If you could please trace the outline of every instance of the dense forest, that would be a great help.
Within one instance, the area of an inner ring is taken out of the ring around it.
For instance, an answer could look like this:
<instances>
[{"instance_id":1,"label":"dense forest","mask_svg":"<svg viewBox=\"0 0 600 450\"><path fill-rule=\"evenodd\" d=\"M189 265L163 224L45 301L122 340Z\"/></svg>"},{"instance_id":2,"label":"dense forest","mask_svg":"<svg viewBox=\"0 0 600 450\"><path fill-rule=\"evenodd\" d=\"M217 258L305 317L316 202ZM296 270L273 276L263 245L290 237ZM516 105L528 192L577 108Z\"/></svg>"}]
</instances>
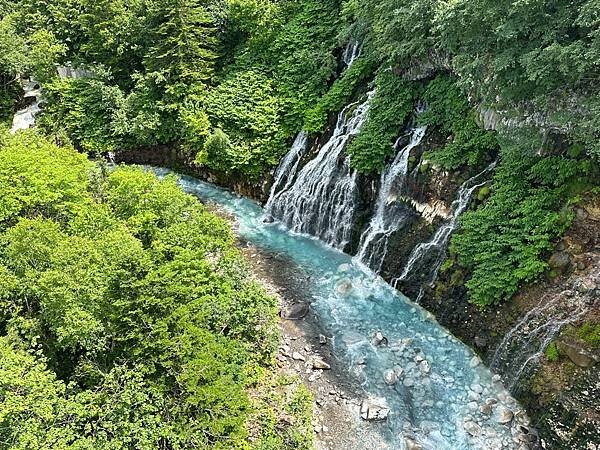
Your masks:
<instances>
[{"instance_id":1,"label":"dense forest","mask_svg":"<svg viewBox=\"0 0 600 450\"><path fill-rule=\"evenodd\" d=\"M277 304L255 281L237 249L230 225L178 189L174 177L163 181L136 168L109 169L101 160L110 153L164 147L176 149L197 167L256 185L268 180L301 129L315 137L327 132L343 107L374 89L367 121L347 149L352 167L363 177L377 177L394 153L393 143L420 103L426 106L416 120L449 139L427 150L419 170L475 174L496 160L492 182L479 191L475 206L462 216L441 272L461 274L471 303L484 310L509 302L520 289L544 275L555 278L547 256L576 218L570 206L600 191L600 0L36 0L0 0L0 421L0 448L249 448L270 449L311 447L310 395L302 389L280 389L291 381L272 378L278 341ZM29 76L44 88L44 103L34 131L7 133L14 114L24 104L22 80ZM278 413L296 416L290 426L278 426ZM347 70L344 60L354 48L358 57ZM483 115L492 114L494 127L484 126ZM68 68L78 76L61 76L57 68ZM588 323L589 335L597 336L599 325Z\"/></svg>"}]
</instances>

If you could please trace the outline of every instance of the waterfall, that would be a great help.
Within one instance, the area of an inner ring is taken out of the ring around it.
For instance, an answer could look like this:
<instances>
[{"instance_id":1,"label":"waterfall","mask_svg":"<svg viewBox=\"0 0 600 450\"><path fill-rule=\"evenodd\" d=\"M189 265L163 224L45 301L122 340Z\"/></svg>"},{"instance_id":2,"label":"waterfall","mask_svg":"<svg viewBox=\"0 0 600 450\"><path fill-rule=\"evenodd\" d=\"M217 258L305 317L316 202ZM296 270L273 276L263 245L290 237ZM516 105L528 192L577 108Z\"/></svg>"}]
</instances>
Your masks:
<instances>
[{"instance_id":1,"label":"waterfall","mask_svg":"<svg viewBox=\"0 0 600 450\"><path fill-rule=\"evenodd\" d=\"M360 237L359 249L355 258L379 274L388 249L388 240L390 235L399 229L402 223L411 216L411 212L396 201L405 185L408 169L408 163L411 150L419 144L425 134L426 126L414 127L410 132L410 141L397 154L393 162L382 171L379 191L374 214L367 228ZM400 137L395 144L396 149L401 139Z\"/></svg>"},{"instance_id":2,"label":"waterfall","mask_svg":"<svg viewBox=\"0 0 600 450\"><path fill-rule=\"evenodd\" d=\"M17 130L27 129L35 125L35 116L41 111L40 104L42 95L41 88L37 82L33 79L28 80L30 81L24 83L23 87L25 92L24 98L33 98L34 100L31 104L20 110L15 113L10 131L12 133L19 131Z\"/></svg>"},{"instance_id":3,"label":"waterfall","mask_svg":"<svg viewBox=\"0 0 600 450\"><path fill-rule=\"evenodd\" d=\"M503 373L503 380L508 389L514 391L518 386L519 380L533 369L551 342L555 340L563 328L578 321L588 312L595 299L593 290L580 289L581 280L577 279L570 283L570 288L559 292L547 293L542 297L536 307L528 311L522 319L507 333L495 352L489 367L494 371ZM596 266L589 276L592 279L600 279L600 266Z\"/></svg>"},{"instance_id":4,"label":"waterfall","mask_svg":"<svg viewBox=\"0 0 600 450\"><path fill-rule=\"evenodd\" d=\"M400 276L392 280L392 284L396 287L401 282L412 276L415 266L423 266L422 261L431 262L433 257L433 263L429 265L430 269L422 272L427 278L424 283L432 284L437 277L440 268L444 260L446 248L451 235L458 226L458 220L460 216L466 209L474 191L488 182L488 180L478 182L483 176L495 168L496 162L492 162L486 169L466 181L460 186L457 197L452 204L452 211L450 220L440 227L430 241L418 244L413 250ZM421 286L419 294L416 300L418 303L423 294L423 289Z\"/></svg>"},{"instance_id":5,"label":"waterfall","mask_svg":"<svg viewBox=\"0 0 600 450\"><path fill-rule=\"evenodd\" d=\"M359 42L352 39L348 43L345 49L342 57L347 69L353 64L353 63L360 55L362 50L362 46Z\"/></svg>"},{"instance_id":6,"label":"waterfall","mask_svg":"<svg viewBox=\"0 0 600 450\"><path fill-rule=\"evenodd\" d=\"M296 172L304 151L306 150L308 137L306 132L301 131L297 136L290 150L283 159L275 172L273 184L271 188L269 198L264 208L265 215L272 215L273 206L280 194L288 189L292 185Z\"/></svg>"},{"instance_id":7,"label":"waterfall","mask_svg":"<svg viewBox=\"0 0 600 450\"><path fill-rule=\"evenodd\" d=\"M358 133L365 120L374 91L367 94L367 99L361 104L354 103L348 106L339 114L336 126L332 136L322 147L316 157L310 161L296 174L298 164L292 165L288 175L288 181L282 190L277 193L273 189L268 203L269 207L268 212L293 232L312 234L335 248L344 249L351 237L357 200L357 173L350 168L348 156L344 154L344 150L352 137ZM290 153L294 154L299 150L292 148ZM282 164L282 173L286 169ZM294 159L290 154L290 161Z\"/></svg>"}]
</instances>

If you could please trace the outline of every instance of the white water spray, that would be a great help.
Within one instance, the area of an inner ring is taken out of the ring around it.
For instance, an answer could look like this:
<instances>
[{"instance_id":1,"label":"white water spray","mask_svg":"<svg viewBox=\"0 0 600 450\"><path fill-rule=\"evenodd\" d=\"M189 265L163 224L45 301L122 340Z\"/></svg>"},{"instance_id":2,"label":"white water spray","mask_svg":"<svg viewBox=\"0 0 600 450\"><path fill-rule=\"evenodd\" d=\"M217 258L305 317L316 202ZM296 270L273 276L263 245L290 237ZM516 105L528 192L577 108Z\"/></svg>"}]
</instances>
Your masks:
<instances>
[{"instance_id":1,"label":"white water spray","mask_svg":"<svg viewBox=\"0 0 600 450\"><path fill-rule=\"evenodd\" d=\"M353 226L357 200L357 173L349 167L350 161L344 150L352 137L358 133L365 120L374 91L367 94L367 100L359 105L355 103L347 106L339 115L332 137L324 144L315 158L310 161L296 174L290 169L287 180L293 180L293 184L288 184L278 193L273 192L268 202L268 212L293 232L310 234L319 238L335 248L342 249L349 243ZM298 150L293 148L289 153L294 153ZM297 164L291 168L297 171ZM290 160L295 159L290 155Z\"/></svg>"},{"instance_id":2,"label":"white water spray","mask_svg":"<svg viewBox=\"0 0 600 450\"><path fill-rule=\"evenodd\" d=\"M457 197L452 204L452 212L450 220L440 227L430 241L418 244L413 250L406 265L401 275L393 280L392 283L395 287L401 282L407 279L413 272L416 266L420 266L420 264L425 258L429 259L432 254L435 259L433 264L428 272L428 279L426 283L430 284L434 282L438 274L445 257L445 252L450 237L457 227L459 217L466 209L474 191L486 184L489 180L479 181L496 166L496 162L492 162L488 167L478 174L466 181L460 186ZM422 298L423 290L421 287L417 302Z\"/></svg>"},{"instance_id":3,"label":"white water spray","mask_svg":"<svg viewBox=\"0 0 600 450\"><path fill-rule=\"evenodd\" d=\"M41 87L39 85L34 79L30 79L29 81L25 82L23 86L25 93L23 98L33 98L34 100L31 104L15 113L10 131L11 133L15 133L19 130L27 129L35 125L35 116L41 111L40 104L42 97Z\"/></svg>"},{"instance_id":4,"label":"white water spray","mask_svg":"<svg viewBox=\"0 0 600 450\"><path fill-rule=\"evenodd\" d=\"M419 144L425 135L426 126L413 128L410 132L410 141L398 153L392 163L383 170L381 174L380 186L374 214L367 228L362 234L356 258L377 273L379 273L388 250L388 239L393 232L397 231L403 222L411 216L410 212L396 203L396 199L400 196L405 185L408 169L408 163L411 150ZM400 137L395 145L396 149L401 139Z\"/></svg>"},{"instance_id":5,"label":"white water spray","mask_svg":"<svg viewBox=\"0 0 600 450\"><path fill-rule=\"evenodd\" d=\"M576 323L586 314L597 299L593 298L594 294L592 290L581 289L582 280L576 278L571 284L570 288L559 292L545 294L540 300L537 306L527 312L523 318L507 333L495 352L490 365L492 370L503 373L503 379L507 387L512 391L518 388L519 381L535 367L548 347L566 326ZM588 276L595 284L600 277L600 264Z\"/></svg>"}]
</instances>

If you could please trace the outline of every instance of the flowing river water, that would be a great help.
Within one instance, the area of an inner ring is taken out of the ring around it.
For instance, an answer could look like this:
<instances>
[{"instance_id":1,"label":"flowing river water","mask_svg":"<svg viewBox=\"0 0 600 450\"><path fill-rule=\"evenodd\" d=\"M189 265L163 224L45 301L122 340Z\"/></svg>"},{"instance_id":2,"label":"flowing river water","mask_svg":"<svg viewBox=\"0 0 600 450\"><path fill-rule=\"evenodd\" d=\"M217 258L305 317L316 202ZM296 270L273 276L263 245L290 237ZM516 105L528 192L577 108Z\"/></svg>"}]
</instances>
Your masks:
<instances>
[{"instance_id":1,"label":"flowing river water","mask_svg":"<svg viewBox=\"0 0 600 450\"><path fill-rule=\"evenodd\" d=\"M363 416L369 419L385 419L378 422L378 429L388 449L422 448L436 450L487 449L527 449L527 434L529 422L522 408L472 351L436 322L432 315L395 290L381 278L347 255L311 237L290 232L278 224L263 222L263 210L260 205L242 196L191 177L178 176L181 188L206 202L213 202L235 216L239 236L264 250L288 255L311 282L304 287L312 300L311 307L320 319L321 325L332 338L334 352L364 392ZM160 177L172 173L165 169L153 169Z\"/></svg>"}]
</instances>

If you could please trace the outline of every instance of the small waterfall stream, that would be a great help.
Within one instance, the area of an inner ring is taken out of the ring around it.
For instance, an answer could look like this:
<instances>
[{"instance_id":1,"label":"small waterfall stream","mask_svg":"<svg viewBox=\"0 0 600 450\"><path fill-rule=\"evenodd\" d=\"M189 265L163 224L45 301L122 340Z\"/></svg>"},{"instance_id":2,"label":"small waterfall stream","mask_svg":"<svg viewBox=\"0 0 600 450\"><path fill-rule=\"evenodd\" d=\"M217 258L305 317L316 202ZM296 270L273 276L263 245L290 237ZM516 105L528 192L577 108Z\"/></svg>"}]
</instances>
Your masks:
<instances>
[{"instance_id":1,"label":"small waterfall stream","mask_svg":"<svg viewBox=\"0 0 600 450\"><path fill-rule=\"evenodd\" d=\"M297 136L290 150L282 160L275 172L273 184L271 188L269 198L264 208L266 214L273 215L273 206L277 201L278 197L292 185L299 164L306 149L308 136L303 130Z\"/></svg>"},{"instance_id":2,"label":"small waterfall stream","mask_svg":"<svg viewBox=\"0 0 600 450\"><path fill-rule=\"evenodd\" d=\"M315 236L337 249L344 249L350 240L354 221L357 199L357 172L350 168L349 157L344 154L344 150L352 137L358 133L367 116L370 101L375 92L371 90L363 103L348 105L339 115L332 137L324 144L315 158L311 160L297 173L298 165L289 163L296 158L302 137L297 138L298 146L294 145L280 166L278 178L284 178L284 172L289 168L286 180L295 180L291 184L287 182L282 190L276 193L272 190L268 205L268 213L291 231Z\"/></svg>"},{"instance_id":3,"label":"small waterfall stream","mask_svg":"<svg viewBox=\"0 0 600 450\"><path fill-rule=\"evenodd\" d=\"M402 195L408 171L408 163L411 150L420 143L426 132L426 126L414 127L410 130L410 140L397 154L394 160L382 171L378 196L374 213L366 229L361 236L356 258L375 272L379 274L388 249L388 239L390 235L399 229L404 221L411 216L411 211L395 200ZM401 139L400 137L395 145L396 149Z\"/></svg>"},{"instance_id":4,"label":"small waterfall stream","mask_svg":"<svg viewBox=\"0 0 600 450\"><path fill-rule=\"evenodd\" d=\"M40 104L42 100L42 91L40 85L33 79L28 80L30 81L25 82L23 86L25 99L34 98L33 102L15 113L10 131L11 133L15 133L19 130L27 129L35 125L35 116L41 111Z\"/></svg>"},{"instance_id":5,"label":"small waterfall stream","mask_svg":"<svg viewBox=\"0 0 600 450\"><path fill-rule=\"evenodd\" d=\"M575 278L571 283L570 288L559 292L548 293L542 297L537 305L532 309L507 333L495 352L490 365L492 370L502 373L505 384L511 391L518 390L519 381L533 370L548 347L559 335L566 326L576 323L582 318L599 299L594 297L592 291L578 289L582 281ZM600 280L600 258L595 269L588 275L591 279Z\"/></svg>"},{"instance_id":6,"label":"small waterfall stream","mask_svg":"<svg viewBox=\"0 0 600 450\"><path fill-rule=\"evenodd\" d=\"M413 250L400 276L392 280L392 284L396 286L415 275L415 269L422 268L426 262L428 269L420 271L417 275L422 279L421 287L416 301L418 304L423 294L423 284L430 284L435 281L445 257L446 250L450 237L457 227L459 217L467 208L474 191L486 184L489 180L480 181L485 175L492 171L497 162L493 162L486 169L464 182L460 187L458 191L457 197L452 204L452 211L450 220L441 226L436 232L430 241L418 244Z\"/></svg>"},{"instance_id":7,"label":"small waterfall stream","mask_svg":"<svg viewBox=\"0 0 600 450\"><path fill-rule=\"evenodd\" d=\"M345 65L348 69L353 63L360 55L362 50L362 44L355 40L350 40L347 45L345 49L342 57Z\"/></svg>"}]
</instances>

